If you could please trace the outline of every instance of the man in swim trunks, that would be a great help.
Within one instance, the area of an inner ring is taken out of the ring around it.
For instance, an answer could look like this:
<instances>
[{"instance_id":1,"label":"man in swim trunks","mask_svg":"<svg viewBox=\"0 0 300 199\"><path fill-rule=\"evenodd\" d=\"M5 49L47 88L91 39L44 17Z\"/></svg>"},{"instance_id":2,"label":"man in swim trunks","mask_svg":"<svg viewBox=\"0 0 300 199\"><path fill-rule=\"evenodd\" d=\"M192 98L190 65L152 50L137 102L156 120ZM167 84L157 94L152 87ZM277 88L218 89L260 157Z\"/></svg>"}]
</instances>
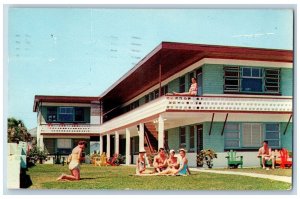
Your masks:
<instances>
[{"instance_id":1,"label":"man in swim trunks","mask_svg":"<svg viewBox=\"0 0 300 199\"><path fill-rule=\"evenodd\" d=\"M76 180L80 180L80 161L82 158L82 152L85 148L86 146L86 142L84 141L79 141L77 146L72 150L71 159L70 163L69 164L69 168L71 172L71 175L62 174L57 180L70 180L74 181Z\"/></svg>"},{"instance_id":2,"label":"man in swim trunks","mask_svg":"<svg viewBox=\"0 0 300 199\"><path fill-rule=\"evenodd\" d=\"M154 157L153 166L155 170L155 172L160 172L166 169L167 167L167 159L164 148L160 148L159 151L159 153Z\"/></svg>"},{"instance_id":3,"label":"man in swim trunks","mask_svg":"<svg viewBox=\"0 0 300 199\"><path fill-rule=\"evenodd\" d=\"M263 141L263 146L259 149L257 157L260 157L261 155L262 161L263 169L266 169L265 164L266 161L271 160L272 160L272 169L274 169L275 161L274 156L273 156L271 148L268 145L268 141Z\"/></svg>"}]
</instances>

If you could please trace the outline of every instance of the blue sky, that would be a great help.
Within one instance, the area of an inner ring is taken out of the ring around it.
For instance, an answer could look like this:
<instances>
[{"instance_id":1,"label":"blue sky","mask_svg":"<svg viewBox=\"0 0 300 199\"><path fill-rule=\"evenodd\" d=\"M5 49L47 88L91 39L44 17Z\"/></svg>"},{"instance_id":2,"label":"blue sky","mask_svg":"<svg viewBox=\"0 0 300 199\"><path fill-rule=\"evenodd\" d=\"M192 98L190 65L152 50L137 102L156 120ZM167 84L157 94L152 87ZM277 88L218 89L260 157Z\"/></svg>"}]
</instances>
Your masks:
<instances>
[{"instance_id":1,"label":"blue sky","mask_svg":"<svg viewBox=\"0 0 300 199\"><path fill-rule=\"evenodd\" d=\"M293 50L293 14L291 10L283 9L237 9L233 10L227 9L127 9L51 8L9 8L8 13L8 66L4 74L8 80L8 93L7 116L22 119L29 129L36 127L36 113L31 112L35 95L59 95L98 96L136 64L140 60L163 41L256 47Z\"/></svg>"}]
</instances>

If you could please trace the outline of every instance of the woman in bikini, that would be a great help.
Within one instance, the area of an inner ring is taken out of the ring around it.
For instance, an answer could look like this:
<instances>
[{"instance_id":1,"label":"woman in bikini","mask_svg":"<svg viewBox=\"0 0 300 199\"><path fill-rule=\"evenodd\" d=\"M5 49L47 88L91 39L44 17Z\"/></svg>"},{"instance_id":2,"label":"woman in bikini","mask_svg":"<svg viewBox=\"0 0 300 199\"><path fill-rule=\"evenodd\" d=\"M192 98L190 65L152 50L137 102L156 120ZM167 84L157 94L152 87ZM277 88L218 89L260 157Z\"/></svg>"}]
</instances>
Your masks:
<instances>
[{"instance_id":1,"label":"woman in bikini","mask_svg":"<svg viewBox=\"0 0 300 199\"><path fill-rule=\"evenodd\" d=\"M197 93L198 87L197 82L195 77L192 77L191 81L192 83L190 87L189 92L185 92L181 93L173 92L173 94L178 95L197 95Z\"/></svg>"},{"instance_id":2,"label":"woman in bikini","mask_svg":"<svg viewBox=\"0 0 300 199\"><path fill-rule=\"evenodd\" d=\"M82 157L82 151L85 149L86 143L85 141L79 141L77 146L72 150L71 159L70 163L69 164L69 170L71 171L71 175L62 174L57 180L70 180L74 181L76 180L80 180L80 161Z\"/></svg>"}]
</instances>

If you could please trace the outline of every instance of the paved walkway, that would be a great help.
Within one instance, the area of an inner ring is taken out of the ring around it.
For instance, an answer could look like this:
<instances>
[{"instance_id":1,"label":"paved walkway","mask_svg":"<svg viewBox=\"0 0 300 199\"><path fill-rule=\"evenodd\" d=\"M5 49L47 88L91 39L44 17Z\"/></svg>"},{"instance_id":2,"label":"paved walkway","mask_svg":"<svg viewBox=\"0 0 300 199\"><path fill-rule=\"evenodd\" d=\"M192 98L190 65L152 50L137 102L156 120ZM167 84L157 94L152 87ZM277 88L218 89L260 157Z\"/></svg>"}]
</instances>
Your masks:
<instances>
[{"instance_id":1,"label":"paved walkway","mask_svg":"<svg viewBox=\"0 0 300 199\"><path fill-rule=\"evenodd\" d=\"M274 180L290 183L292 183L292 177L285 176L271 175L262 174L252 173L241 172L225 171L214 170L206 169L190 168L191 171L205 172L208 173L227 174L234 175L239 175L252 177L263 178Z\"/></svg>"}]
</instances>

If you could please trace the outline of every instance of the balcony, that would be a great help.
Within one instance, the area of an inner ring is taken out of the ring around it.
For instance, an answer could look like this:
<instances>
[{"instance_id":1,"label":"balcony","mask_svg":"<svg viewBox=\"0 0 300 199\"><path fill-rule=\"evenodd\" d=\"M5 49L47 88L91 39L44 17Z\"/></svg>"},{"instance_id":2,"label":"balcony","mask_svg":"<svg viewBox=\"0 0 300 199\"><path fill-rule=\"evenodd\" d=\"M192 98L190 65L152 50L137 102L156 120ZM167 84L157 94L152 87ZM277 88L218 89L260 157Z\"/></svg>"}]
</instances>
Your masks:
<instances>
[{"instance_id":1,"label":"balcony","mask_svg":"<svg viewBox=\"0 0 300 199\"><path fill-rule=\"evenodd\" d=\"M53 123L47 123L49 124L44 124L40 125L40 130L41 134L79 134L86 135L95 134L99 134L100 130L99 129L99 125L89 124L75 124Z\"/></svg>"},{"instance_id":2,"label":"balcony","mask_svg":"<svg viewBox=\"0 0 300 199\"><path fill-rule=\"evenodd\" d=\"M226 113L230 113L232 121L276 121L284 121L289 117L292 112L292 98L268 97L221 96L198 96L196 97L188 96L167 95L156 99L126 113L116 117L100 125L100 129L101 133L106 132L123 129L132 126L136 125L140 122L146 122L151 121L155 122L159 114L163 114L163 117L167 120L165 127L174 127L177 125L185 125L200 122L211 121L211 113L219 113L215 116L214 121L224 121Z\"/></svg>"},{"instance_id":3,"label":"balcony","mask_svg":"<svg viewBox=\"0 0 300 199\"><path fill-rule=\"evenodd\" d=\"M234 111L239 112L243 111L244 112L292 112L292 98L279 98L245 97L209 97L203 96L199 97L183 96L166 96L168 103L166 110L169 111L225 111L230 112Z\"/></svg>"}]
</instances>

